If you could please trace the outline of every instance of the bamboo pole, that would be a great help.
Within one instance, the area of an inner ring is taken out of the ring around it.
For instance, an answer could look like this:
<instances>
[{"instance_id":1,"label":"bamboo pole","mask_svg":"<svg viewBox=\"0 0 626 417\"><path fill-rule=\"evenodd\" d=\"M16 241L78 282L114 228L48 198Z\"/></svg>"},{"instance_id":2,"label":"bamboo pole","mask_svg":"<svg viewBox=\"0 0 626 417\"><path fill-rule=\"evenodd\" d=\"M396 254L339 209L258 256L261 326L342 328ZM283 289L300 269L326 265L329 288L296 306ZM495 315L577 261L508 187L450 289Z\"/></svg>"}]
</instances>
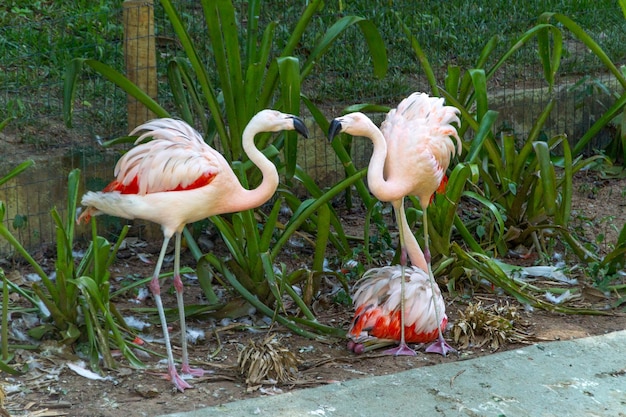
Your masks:
<instances>
[{"instance_id":1,"label":"bamboo pole","mask_svg":"<svg viewBox=\"0 0 626 417\"><path fill-rule=\"evenodd\" d=\"M124 52L127 77L152 98L157 99L157 84L156 55L154 25L154 5L153 0L125 0L123 4L124 34ZM146 107L131 96L127 96L128 128L131 129L155 117Z\"/></svg>"}]
</instances>

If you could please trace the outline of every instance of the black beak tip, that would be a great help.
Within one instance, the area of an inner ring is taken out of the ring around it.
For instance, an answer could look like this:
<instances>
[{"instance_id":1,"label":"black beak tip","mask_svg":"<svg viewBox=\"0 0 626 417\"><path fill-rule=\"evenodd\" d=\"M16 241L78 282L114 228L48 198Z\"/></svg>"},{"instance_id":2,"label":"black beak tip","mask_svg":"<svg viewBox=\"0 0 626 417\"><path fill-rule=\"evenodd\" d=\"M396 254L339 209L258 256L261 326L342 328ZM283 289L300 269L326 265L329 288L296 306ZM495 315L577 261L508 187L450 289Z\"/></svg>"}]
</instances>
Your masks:
<instances>
[{"instance_id":1,"label":"black beak tip","mask_svg":"<svg viewBox=\"0 0 626 417\"><path fill-rule=\"evenodd\" d=\"M334 137L338 135L341 132L342 126L340 121L336 119L333 119L330 124L328 133L328 137L329 141L332 141Z\"/></svg>"},{"instance_id":2,"label":"black beak tip","mask_svg":"<svg viewBox=\"0 0 626 417\"><path fill-rule=\"evenodd\" d=\"M299 133L306 138L308 138L309 134L308 130L305 124L301 119L297 117L293 117L293 119L294 129Z\"/></svg>"}]
</instances>

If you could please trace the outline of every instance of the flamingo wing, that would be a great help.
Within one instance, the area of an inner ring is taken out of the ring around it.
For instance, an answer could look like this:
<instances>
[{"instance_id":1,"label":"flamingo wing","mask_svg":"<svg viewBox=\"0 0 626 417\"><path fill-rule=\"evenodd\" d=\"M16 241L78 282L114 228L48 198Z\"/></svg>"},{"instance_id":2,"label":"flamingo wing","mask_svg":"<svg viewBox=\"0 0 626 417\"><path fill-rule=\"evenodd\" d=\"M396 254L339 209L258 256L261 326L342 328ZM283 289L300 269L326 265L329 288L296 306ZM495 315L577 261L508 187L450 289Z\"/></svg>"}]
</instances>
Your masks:
<instances>
[{"instance_id":1,"label":"flamingo wing","mask_svg":"<svg viewBox=\"0 0 626 417\"><path fill-rule=\"evenodd\" d=\"M406 188L406 195L416 195L428 202L435 191L442 191L445 187L445 173L450 163L451 157L461 150L462 145L457 132L452 123L461 123L458 114L458 109L452 106L445 106L443 98L431 97L423 93L414 93L400 102L397 108L390 111L381 126L381 130L387 142L388 150L385 165L385 176L405 183ZM456 143L449 139L456 138Z\"/></svg>"},{"instance_id":2,"label":"flamingo wing","mask_svg":"<svg viewBox=\"0 0 626 417\"><path fill-rule=\"evenodd\" d=\"M142 132L131 149L118 161L115 170L116 179L107 186L104 191L117 191L124 194L138 194L142 195L159 192L185 190L197 188L207 185L216 177L227 163L223 156L205 143L201 135L184 121L166 118L156 119L139 126L132 131L131 135Z\"/></svg>"}]
</instances>

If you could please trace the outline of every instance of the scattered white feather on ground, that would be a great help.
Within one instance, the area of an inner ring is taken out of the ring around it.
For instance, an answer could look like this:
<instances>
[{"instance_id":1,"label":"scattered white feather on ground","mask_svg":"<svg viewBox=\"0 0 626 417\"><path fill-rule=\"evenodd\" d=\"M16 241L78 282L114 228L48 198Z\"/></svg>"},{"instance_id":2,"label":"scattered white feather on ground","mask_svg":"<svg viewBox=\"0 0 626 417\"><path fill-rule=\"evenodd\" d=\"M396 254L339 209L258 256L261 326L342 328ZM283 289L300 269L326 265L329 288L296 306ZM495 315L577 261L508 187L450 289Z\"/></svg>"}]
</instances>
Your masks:
<instances>
[{"instance_id":1,"label":"scattered white feather on ground","mask_svg":"<svg viewBox=\"0 0 626 417\"><path fill-rule=\"evenodd\" d=\"M136 329L140 331L144 330L146 328L151 326L151 324L145 321L139 319L133 316L128 316L124 317L124 319L125 323L130 327Z\"/></svg>"}]
</instances>

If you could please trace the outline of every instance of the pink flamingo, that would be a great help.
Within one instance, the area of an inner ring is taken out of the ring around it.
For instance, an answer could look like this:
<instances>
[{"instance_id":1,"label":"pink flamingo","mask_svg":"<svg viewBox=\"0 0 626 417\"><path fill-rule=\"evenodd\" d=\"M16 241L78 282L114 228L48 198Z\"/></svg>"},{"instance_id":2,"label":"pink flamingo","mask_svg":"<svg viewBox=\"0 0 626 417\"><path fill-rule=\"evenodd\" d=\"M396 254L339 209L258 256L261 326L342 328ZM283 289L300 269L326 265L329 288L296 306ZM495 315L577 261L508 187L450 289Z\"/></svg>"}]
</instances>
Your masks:
<instances>
[{"instance_id":1,"label":"pink flamingo","mask_svg":"<svg viewBox=\"0 0 626 417\"><path fill-rule=\"evenodd\" d=\"M431 286L431 293L436 296L434 277L431 270L428 232L427 209L432 197L436 191L446 184L445 174L452 156L462 147L457 131L450 123L460 123L458 116L459 111L455 107L445 106L442 98L431 97L423 93L413 93L388 113L380 129L366 116L359 112L352 113L333 119L328 132L331 139L340 132L345 132L354 136L362 136L371 139L374 147L368 170L368 186L373 195L381 201L391 202L395 212L398 226L401 252L401 279L399 303L400 312L405 312L405 268L408 256L414 266L421 268L428 275ZM409 227L404 210L404 197L410 195L418 197L422 209L425 249L423 253ZM386 352L396 355L416 355L406 344L405 335L405 314L400 314L400 345ZM436 352L444 355L452 349L445 341L438 326L438 342L428 347L427 352ZM438 302L434 302L436 322L441 323ZM450 140L450 136L456 139L456 144Z\"/></svg>"},{"instance_id":2,"label":"pink flamingo","mask_svg":"<svg viewBox=\"0 0 626 417\"><path fill-rule=\"evenodd\" d=\"M295 116L272 110L262 110L251 119L242 134L242 148L249 158L261 171L263 179L258 187L250 190L243 187L223 156L205 143L201 135L185 122L168 118L152 120L134 129L130 135L145 131L136 141L135 145L117 163L114 173L116 177L102 192L86 192L81 202L86 208L78 218L78 222L88 222L91 216L104 213L128 219L145 219L161 225L164 237L159 257L149 286L157 306L167 351L168 371L166 378L171 380L180 392L192 387L178 374L175 365L164 310L160 294L159 275L169 241L175 235L174 282L179 310L182 350L182 374L201 376L204 370L190 368L188 356L182 281L180 275L180 257L181 235L185 225L215 215L241 211L258 207L270 199L275 192L279 182L279 177L275 166L255 147L254 140L256 133L295 130L306 137L308 133L303 121Z\"/></svg>"},{"instance_id":3,"label":"pink flamingo","mask_svg":"<svg viewBox=\"0 0 626 417\"><path fill-rule=\"evenodd\" d=\"M358 354L371 349L387 345L401 339L400 299L402 281L405 286L405 309L404 334L406 343L427 343L437 339L441 331L445 330L448 321L445 311L445 303L438 285L431 286L428 274L419 267L411 266L392 265L368 270L355 285L356 290L353 296L353 301L356 308L354 318L348 333L349 349Z\"/></svg>"}]
</instances>

